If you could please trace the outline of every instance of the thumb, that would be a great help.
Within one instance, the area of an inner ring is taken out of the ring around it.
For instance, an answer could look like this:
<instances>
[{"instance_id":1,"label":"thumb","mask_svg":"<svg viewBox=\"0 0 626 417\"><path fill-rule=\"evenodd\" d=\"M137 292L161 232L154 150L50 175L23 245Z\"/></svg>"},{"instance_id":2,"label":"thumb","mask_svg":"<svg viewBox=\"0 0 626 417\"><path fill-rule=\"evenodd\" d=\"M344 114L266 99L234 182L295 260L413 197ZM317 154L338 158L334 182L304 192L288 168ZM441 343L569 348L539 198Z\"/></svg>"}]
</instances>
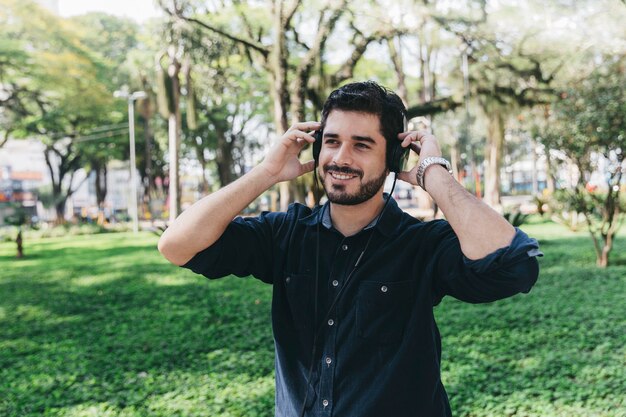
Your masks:
<instances>
[{"instance_id":1,"label":"thumb","mask_svg":"<svg viewBox=\"0 0 626 417\"><path fill-rule=\"evenodd\" d=\"M398 173L397 177L398 179L411 184L416 184L416 180L414 176L408 171L403 171Z\"/></svg>"}]
</instances>

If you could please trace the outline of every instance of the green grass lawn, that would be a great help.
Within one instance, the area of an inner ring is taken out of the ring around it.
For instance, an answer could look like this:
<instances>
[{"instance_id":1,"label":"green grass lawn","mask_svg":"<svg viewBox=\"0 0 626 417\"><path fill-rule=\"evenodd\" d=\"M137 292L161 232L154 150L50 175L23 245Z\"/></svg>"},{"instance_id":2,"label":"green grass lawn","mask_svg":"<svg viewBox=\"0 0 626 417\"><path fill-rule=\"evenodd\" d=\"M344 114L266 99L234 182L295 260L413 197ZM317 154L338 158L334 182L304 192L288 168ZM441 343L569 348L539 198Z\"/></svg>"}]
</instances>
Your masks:
<instances>
[{"instance_id":1,"label":"green grass lawn","mask_svg":"<svg viewBox=\"0 0 626 417\"><path fill-rule=\"evenodd\" d=\"M270 324L271 288L255 280L232 278L212 282L166 263L156 251L156 235L120 233L26 241L26 260L14 260L15 244L0 243L0 416L273 416L273 346ZM546 256L541 259L541 279L529 294L487 305L469 305L448 298L436 309L443 340L443 376L455 416L501 416L626 417L626 235L621 235L611 256L613 265L604 271L595 267L591 241L584 232L574 234L550 223L529 225L523 228L539 239Z\"/></svg>"}]
</instances>

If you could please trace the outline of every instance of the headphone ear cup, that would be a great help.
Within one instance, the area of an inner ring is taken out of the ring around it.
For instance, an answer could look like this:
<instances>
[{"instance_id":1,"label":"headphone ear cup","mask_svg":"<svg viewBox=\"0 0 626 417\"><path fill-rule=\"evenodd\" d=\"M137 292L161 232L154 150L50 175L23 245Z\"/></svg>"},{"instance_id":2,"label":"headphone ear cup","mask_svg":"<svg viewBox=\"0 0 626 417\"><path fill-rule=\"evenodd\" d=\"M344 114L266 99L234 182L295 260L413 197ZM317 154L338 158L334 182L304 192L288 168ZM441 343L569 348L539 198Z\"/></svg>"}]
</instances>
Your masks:
<instances>
[{"instance_id":1,"label":"headphone ear cup","mask_svg":"<svg viewBox=\"0 0 626 417\"><path fill-rule=\"evenodd\" d=\"M387 163L389 171L393 172L398 173L403 171L405 166L408 159L409 152L409 148L403 148L400 141L395 141L391 146L388 153L388 159ZM407 132L408 128L408 121L404 113L402 113L402 132Z\"/></svg>"},{"instance_id":2,"label":"headphone ear cup","mask_svg":"<svg viewBox=\"0 0 626 417\"><path fill-rule=\"evenodd\" d=\"M322 141L322 132L323 131L319 130L314 132L315 141L312 146L313 146L312 151L315 162L317 164L319 160L319 156L321 151Z\"/></svg>"},{"instance_id":3,"label":"headphone ear cup","mask_svg":"<svg viewBox=\"0 0 626 417\"><path fill-rule=\"evenodd\" d=\"M408 158L408 148L403 148L400 141L396 142L398 143L392 146L391 151L389 155L388 165L389 171L397 173L402 172Z\"/></svg>"}]
</instances>

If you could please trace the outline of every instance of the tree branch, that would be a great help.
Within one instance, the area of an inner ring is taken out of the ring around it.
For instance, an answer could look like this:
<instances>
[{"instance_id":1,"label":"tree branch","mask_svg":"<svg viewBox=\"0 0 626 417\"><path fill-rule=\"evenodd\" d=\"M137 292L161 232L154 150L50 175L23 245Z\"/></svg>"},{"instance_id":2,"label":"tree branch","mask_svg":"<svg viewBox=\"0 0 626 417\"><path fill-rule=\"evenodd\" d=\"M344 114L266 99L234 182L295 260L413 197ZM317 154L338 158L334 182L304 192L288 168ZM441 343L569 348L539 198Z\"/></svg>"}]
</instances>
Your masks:
<instances>
[{"instance_id":1,"label":"tree branch","mask_svg":"<svg viewBox=\"0 0 626 417\"><path fill-rule=\"evenodd\" d=\"M330 34L336 23L341 17L345 9L346 1L344 0L333 8L329 17L325 18L326 14L323 10L320 16L318 30L313 44L299 64L296 70L296 79L300 79L307 78L315 61L319 56Z\"/></svg>"},{"instance_id":2,"label":"tree branch","mask_svg":"<svg viewBox=\"0 0 626 417\"><path fill-rule=\"evenodd\" d=\"M255 40L247 39L237 36L231 34L222 29L195 18L182 15L179 11L173 11L166 7L163 7L165 13L176 19L195 24L203 28L218 34L232 41L243 45L246 47L259 52L266 60L270 53L270 49L264 45L257 42Z\"/></svg>"},{"instance_id":3,"label":"tree branch","mask_svg":"<svg viewBox=\"0 0 626 417\"><path fill-rule=\"evenodd\" d=\"M398 95L402 100L406 106L408 102L407 99L407 90L405 80L405 75L403 66L403 62L401 54L396 47L394 42L395 38L390 38L387 42L390 54L391 59L393 64L397 79L398 89L397 91Z\"/></svg>"},{"instance_id":4,"label":"tree branch","mask_svg":"<svg viewBox=\"0 0 626 417\"><path fill-rule=\"evenodd\" d=\"M346 80L352 78L355 66L362 57L370 43L374 41L382 41L400 35L404 34L407 30L388 27L376 31L368 36L364 36L357 28L353 26L355 33L352 43L354 46L354 50L348 59L342 64L340 68L331 78L331 85L337 85Z\"/></svg>"},{"instance_id":5,"label":"tree branch","mask_svg":"<svg viewBox=\"0 0 626 417\"><path fill-rule=\"evenodd\" d=\"M254 34L252 31L252 25L249 21L245 13L242 12L240 8L241 4L240 0L236 0L232 3L236 6L238 15L242 20L244 22L247 33L250 39L254 39Z\"/></svg>"},{"instance_id":6,"label":"tree branch","mask_svg":"<svg viewBox=\"0 0 626 417\"><path fill-rule=\"evenodd\" d=\"M447 97L411 106L407 110L407 115L409 119L421 116L432 115L450 110L453 110L463 104L462 102L454 100L454 97Z\"/></svg>"},{"instance_id":7,"label":"tree branch","mask_svg":"<svg viewBox=\"0 0 626 417\"><path fill-rule=\"evenodd\" d=\"M288 9L283 17L283 21L284 27L288 27L291 26L291 21L297 10L302 3L302 1L300 0L294 0L290 8Z\"/></svg>"},{"instance_id":8,"label":"tree branch","mask_svg":"<svg viewBox=\"0 0 626 417\"><path fill-rule=\"evenodd\" d=\"M8 129L4 132L4 137L0 143L0 148L1 148L8 142L9 136L12 130Z\"/></svg>"}]
</instances>

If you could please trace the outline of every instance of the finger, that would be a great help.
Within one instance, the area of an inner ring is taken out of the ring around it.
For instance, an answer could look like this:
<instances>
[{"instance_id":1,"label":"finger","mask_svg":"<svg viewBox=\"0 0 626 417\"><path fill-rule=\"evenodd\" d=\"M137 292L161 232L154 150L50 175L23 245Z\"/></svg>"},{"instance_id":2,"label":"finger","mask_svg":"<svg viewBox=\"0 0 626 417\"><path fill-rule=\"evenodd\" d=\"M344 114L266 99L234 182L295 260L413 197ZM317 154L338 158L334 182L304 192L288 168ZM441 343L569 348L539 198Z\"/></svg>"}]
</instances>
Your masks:
<instances>
[{"instance_id":1,"label":"finger","mask_svg":"<svg viewBox=\"0 0 626 417\"><path fill-rule=\"evenodd\" d=\"M419 131L417 137L420 143L423 143L423 141L431 139L436 140L434 136L430 132L424 131Z\"/></svg>"},{"instance_id":2,"label":"finger","mask_svg":"<svg viewBox=\"0 0 626 417\"><path fill-rule=\"evenodd\" d=\"M317 121L307 121L303 122L299 122L292 125L288 130L289 131L293 130L308 131L313 130L317 130L321 127L321 123Z\"/></svg>"},{"instance_id":3,"label":"finger","mask_svg":"<svg viewBox=\"0 0 626 417\"><path fill-rule=\"evenodd\" d=\"M314 136L308 132L301 130L296 130L297 133L298 131L298 137L310 143L316 142L315 141L315 136Z\"/></svg>"},{"instance_id":4,"label":"finger","mask_svg":"<svg viewBox=\"0 0 626 417\"><path fill-rule=\"evenodd\" d=\"M412 131L413 132L408 132L408 133L402 140L401 146L403 147L407 147L412 143L418 141L418 132Z\"/></svg>"},{"instance_id":5,"label":"finger","mask_svg":"<svg viewBox=\"0 0 626 417\"><path fill-rule=\"evenodd\" d=\"M291 140L299 143L304 142L312 143L315 142L315 137L308 133L300 130L295 130L288 132L287 138Z\"/></svg>"}]
</instances>

